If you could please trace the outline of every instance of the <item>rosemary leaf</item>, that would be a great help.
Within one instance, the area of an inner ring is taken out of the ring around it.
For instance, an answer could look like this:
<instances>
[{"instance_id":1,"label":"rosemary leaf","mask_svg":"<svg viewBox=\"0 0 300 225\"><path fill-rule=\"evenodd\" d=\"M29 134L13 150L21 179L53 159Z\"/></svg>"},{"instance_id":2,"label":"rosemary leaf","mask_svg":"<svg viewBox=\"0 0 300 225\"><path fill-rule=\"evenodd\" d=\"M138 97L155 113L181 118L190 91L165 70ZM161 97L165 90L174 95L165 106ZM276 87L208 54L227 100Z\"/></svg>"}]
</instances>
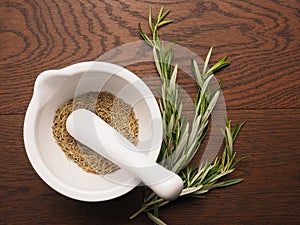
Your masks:
<instances>
[{"instance_id":1,"label":"rosemary leaf","mask_svg":"<svg viewBox=\"0 0 300 225\"><path fill-rule=\"evenodd\" d=\"M195 80L198 86L202 86L203 84L202 76L201 76L197 63L195 59L192 59L192 70L194 77Z\"/></svg>"},{"instance_id":2,"label":"rosemary leaf","mask_svg":"<svg viewBox=\"0 0 300 225\"><path fill-rule=\"evenodd\" d=\"M207 70L209 61L210 61L211 55L213 48L214 47L211 47L206 57L203 68L203 74L206 74L207 71L205 70Z\"/></svg>"},{"instance_id":3,"label":"rosemary leaf","mask_svg":"<svg viewBox=\"0 0 300 225\"><path fill-rule=\"evenodd\" d=\"M172 20L169 20L161 22L158 24L158 27L162 27L161 26L174 22Z\"/></svg>"},{"instance_id":4,"label":"rosemary leaf","mask_svg":"<svg viewBox=\"0 0 300 225\"><path fill-rule=\"evenodd\" d=\"M167 16L170 12L170 10L167 10L167 11L163 13L164 14L160 16L160 22L164 20L166 18L164 17L168 17ZM162 7L162 9L163 9L163 8Z\"/></svg>"},{"instance_id":5,"label":"rosemary leaf","mask_svg":"<svg viewBox=\"0 0 300 225\"><path fill-rule=\"evenodd\" d=\"M212 188L221 188L231 186L239 183L243 181L243 179L239 178L236 179L228 180L227 181L219 182L213 185Z\"/></svg>"},{"instance_id":6,"label":"rosemary leaf","mask_svg":"<svg viewBox=\"0 0 300 225\"><path fill-rule=\"evenodd\" d=\"M138 30L140 35L141 35L148 45L152 46L152 43L148 36L143 32L141 26L139 22L138 25Z\"/></svg>"},{"instance_id":7,"label":"rosemary leaf","mask_svg":"<svg viewBox=\"0 0 300 225\"><path fill-rule=\"evenodd\" d=\"M152 33L153 31L152 17L152 7L150 4L149 11L149 18L148 16L149 20L149 27Z\"/></svg>"}]
</instances>

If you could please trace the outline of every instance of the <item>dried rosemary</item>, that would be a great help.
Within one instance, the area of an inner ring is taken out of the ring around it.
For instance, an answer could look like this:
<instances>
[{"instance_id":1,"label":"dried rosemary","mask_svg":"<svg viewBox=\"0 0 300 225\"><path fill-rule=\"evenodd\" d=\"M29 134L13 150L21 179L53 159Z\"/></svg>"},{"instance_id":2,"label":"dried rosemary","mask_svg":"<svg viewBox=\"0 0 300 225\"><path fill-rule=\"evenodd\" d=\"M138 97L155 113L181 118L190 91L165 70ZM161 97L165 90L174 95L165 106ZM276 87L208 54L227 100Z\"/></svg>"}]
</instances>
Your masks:
<instances>
[{"instance_id":1,"label":"dried rosemary","mask_svg":"<svg viewBox=\"0 0 300 225\"><path fill-rule=\"evenodd\" d=\"M118 169L118 166L108 160L82 144L78 142L71 136L69 134L66 128L66 121L69 115L76 109L87 109L93 112L106 122L113 127L131 142L136 145L138 141L138 121L135 116L133 108L122 100L107 92L90 92L79 96L67 102L58 108L55 114L53 125L53 134L56 141L65 154L67 158L74 162L86 172L102 175L110 173Z\"/></svg>"}]
</instances>

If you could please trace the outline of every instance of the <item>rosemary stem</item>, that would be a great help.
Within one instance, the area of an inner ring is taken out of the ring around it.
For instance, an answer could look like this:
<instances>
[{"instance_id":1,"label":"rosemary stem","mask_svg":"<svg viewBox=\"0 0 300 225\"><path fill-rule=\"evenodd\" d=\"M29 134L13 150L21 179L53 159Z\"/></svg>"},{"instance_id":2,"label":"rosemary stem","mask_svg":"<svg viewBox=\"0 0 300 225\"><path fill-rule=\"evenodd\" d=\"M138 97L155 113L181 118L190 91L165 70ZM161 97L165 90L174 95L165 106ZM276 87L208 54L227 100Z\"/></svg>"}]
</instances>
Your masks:
<instances>
[{"instance_id":1,"label":"rosemary stem","mask_svg":"<svg viewBox=\"0 0 300 225\"><path fill-rule=\"evenodd\" d=\"M129 218L130 220L133 219L143 212L149 207L154 205L165 201L165 200L160 198L160 199L155 200L145 204Z\"/></svg>"},{"instance_id":2,"label":"rosemary stem","mask_svg":"<svg viewBox=\"0 0 300 225\"><path fill-rule=\"evenodd\" d=\"M145 206L142 207L131 216L129 218L131 221L133 219L143 212L144 212L144 210L148 207L143 207Z\"/></svg>"},{"instance_id":3,"label":"rosemary stem","mask_svg":"<svg viewBox=\"0 0 300 225\"><path fill-rule=\"evenodd\" d=\"M154 192L152 192L149 196L145 198L144 203L148 202L156 196Z\"/></svg>"},{"instance_id":4,"label":"rosemary stem","mask_svg":"<svg viewBox=\"0 0 300 225\"><path fill-rule=\"evenodd\" d=\"M158 203L160 203L166 200L160 198L160 199L155 200L151 202L144 204L143 206L147 208L150 206L154 205Z\"/></svg>"}]
</instances>

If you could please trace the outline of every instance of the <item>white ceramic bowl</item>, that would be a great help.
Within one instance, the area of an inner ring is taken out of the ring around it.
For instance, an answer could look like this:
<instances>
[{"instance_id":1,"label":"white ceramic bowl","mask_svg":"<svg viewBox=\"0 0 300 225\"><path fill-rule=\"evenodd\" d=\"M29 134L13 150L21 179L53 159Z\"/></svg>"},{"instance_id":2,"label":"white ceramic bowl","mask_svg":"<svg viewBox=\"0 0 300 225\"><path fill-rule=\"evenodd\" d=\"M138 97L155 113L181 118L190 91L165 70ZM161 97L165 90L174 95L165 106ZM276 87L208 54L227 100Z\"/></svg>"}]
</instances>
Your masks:
<instances>
[{"instance_id":1,"label":"white ceramic bowl","mask_svg":"<svg viewBox=\"0 0 300 225\"><path fill-rule=\"evenodd\" d=\"M93 61L75 64L59 70L51 70L41 73L38 77L35 83L33 96L27 110L24 123L24 141L27 154L30 161L33 167L38 174L50 187L64 195L74 199L85 201L102 201L112 199L122 195L128 192L138 185L139 181L126 171L122 169L118 170L110 175L100 176L88 173L84 171L74 163L67 159L63 152L56 143L52 133L52 125L56 109L64 103L78 95L92 91L108 91L130 104L134 109L135 114L139 121L139 137L140 141L137 147L145 151L145 154L154 161L157 159L160 149L162 138L162 121L158 105L151 91L143 81L131 72L123 68L113 64Z\"/></svg>"}]
</instances>

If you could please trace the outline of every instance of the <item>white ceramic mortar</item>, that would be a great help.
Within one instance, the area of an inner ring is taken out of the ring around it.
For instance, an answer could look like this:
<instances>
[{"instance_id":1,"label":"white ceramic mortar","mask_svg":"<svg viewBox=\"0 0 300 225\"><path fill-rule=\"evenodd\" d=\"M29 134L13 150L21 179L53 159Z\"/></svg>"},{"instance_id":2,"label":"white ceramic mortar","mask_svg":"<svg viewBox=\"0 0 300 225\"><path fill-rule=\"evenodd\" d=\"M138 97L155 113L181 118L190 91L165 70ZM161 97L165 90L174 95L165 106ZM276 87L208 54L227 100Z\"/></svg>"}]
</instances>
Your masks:
<instances>
[{"instance_id":1,"label":"white ceramic mortar","mask_svg":"<svg viewBox=\"0 0 300 225\"><path fill-rule=\"evenodd\" d=\"M49 70L44 72L39 75L35 83L33 96L27 110L24 123L24 141L27 155L33 167L40 177L52 188L62 194L71 198L84 201L102 201L112 199L127 193L141 182L136 179L123 169L121 169L109 175L101 176L88 173L84 171L74 163L68 160L55 141L52 132L53 121L56 109L67 101L81 94L92 91L108 91L130 104L134 109L135 114L139 121L139 135L140 141L137 147L143 151L151 160L155 161L158 156L163 135L162 126L162 121L158 105L152 93L145 83L138 77L126 69L110 63L92 61L75 64L59 70Z\"/></svg>"}]
</instances>

